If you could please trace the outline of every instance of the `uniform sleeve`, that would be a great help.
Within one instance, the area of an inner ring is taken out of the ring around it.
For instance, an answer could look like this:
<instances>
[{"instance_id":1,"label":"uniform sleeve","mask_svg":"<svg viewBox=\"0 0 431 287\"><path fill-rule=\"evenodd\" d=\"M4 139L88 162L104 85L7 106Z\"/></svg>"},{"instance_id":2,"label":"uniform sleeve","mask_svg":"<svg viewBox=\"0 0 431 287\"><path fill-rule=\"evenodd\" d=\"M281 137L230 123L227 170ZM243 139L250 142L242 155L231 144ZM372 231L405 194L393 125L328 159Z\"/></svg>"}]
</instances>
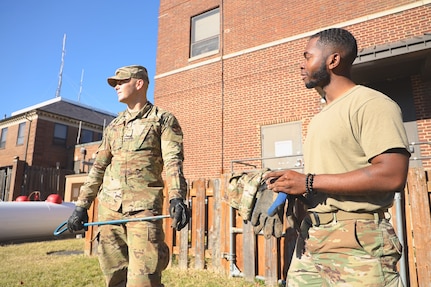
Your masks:
<instances>
[{"instance_id":1,"label":"uniform sleeve","mask_svg":"<svg viewBox=\"0 0 431 287\"><path fill-rule=\"evenodd\" d=\"M83 186L81 187L79 196L76 205L87 209L89 208L96 197L103 181L104 173L107 167L111 162L112 156L109 144L108 143L107 134L105 134L99 147L97 151L95 160Z\"/></svg>"},{"instance_id":2,"label":"uniform sleeve","mask_svg":"<svg viewBox=\"0 0 431 287\"><path fill-rule=\"evenodd\" d=\"M403 123L401 111L398 105L390 99L385 99L379 98L371 101L358 111L358 122L362 123L359 129L360 139L360 143L369 160L378 155L390 149L397 148L403 148L408 150L408 141Z\"/></svg>"},{"instance_id":3,"label":"uniform sleeve","mask_svg":"<svg viewBox=\"0 0 431 287\"><path fill-rule=\"evenodd\" d=\"M174 116L170 114L167 117L163 118L163 125L161 139L162 155L166 172L166 181L168 186L169 200L176 198L186 198L187 188L186 180L185 180L183 172L183 162L184 158L183 149L183 133L178 121Z\"/></svg>"}]
</instances>

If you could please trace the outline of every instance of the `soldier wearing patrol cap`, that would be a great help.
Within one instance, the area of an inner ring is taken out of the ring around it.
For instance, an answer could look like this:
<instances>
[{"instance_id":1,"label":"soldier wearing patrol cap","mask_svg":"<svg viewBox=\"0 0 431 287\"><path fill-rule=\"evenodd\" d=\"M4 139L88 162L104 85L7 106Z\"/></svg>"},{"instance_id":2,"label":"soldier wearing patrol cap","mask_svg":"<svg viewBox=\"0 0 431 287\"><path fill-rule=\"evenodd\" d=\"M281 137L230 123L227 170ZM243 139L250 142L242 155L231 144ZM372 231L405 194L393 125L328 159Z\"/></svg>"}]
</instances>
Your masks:
<instances>
[{"instance_id":1,"label":"soldier wearing patrol cap","mask_svg":"<svg viewBox=\"0 0 431 287\"><path fill-rule=\"evenodd\" d=\"M119 114L106 128L93 165L81 190L73 213L68 221L68 228L71 232L82 230L88 219L87 210L97 195L98 201L98 221L107 221L128 218L138 218L162 214L164 182L162 178L162 169L166 168L166 181L169 191L170 215L173 220L172 227L179 231L186 226L189 220L189 211L184 202L187 188L183 172L183 134L180 126L174 115L149 103L146 95L149 82L147 70L144 66L134 65L117 69L115 75L107 79L109 85L117 91L118 101L127 105L127 109ZM164 240L162 221L131 221L121 225L99 225L99 236L98 253L100 265L106 280L106 286L150 287L161 286L161 273L167 266L169 259L169 250Z\"/></svg>"}]
</instances>

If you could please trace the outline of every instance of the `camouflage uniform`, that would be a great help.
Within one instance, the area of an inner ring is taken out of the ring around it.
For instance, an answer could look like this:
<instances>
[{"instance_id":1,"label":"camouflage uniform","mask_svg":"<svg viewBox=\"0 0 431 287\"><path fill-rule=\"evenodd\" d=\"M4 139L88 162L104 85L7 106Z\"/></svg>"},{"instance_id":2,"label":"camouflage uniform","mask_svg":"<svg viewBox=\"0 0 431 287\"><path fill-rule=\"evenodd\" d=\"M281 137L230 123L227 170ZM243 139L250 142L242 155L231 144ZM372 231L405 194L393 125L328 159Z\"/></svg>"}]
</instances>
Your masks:
<instances>
[{"instance_id":1,"label":"camouflage uniform","mask_svg":"<svg viewBox=\"0 0 431 287\"><path fill-rule=\"evenodd\" d=\"M296 256L294 256L288 273L288 286L341 286L350 287L369 286L382 287L386 286L399 287L403 286L395 267L401 256L402 247L391 224L385 219L380 220L348 220L336 221L316 227L304 227L308 232L308 237L305 242L305 250L301 238L297 242Z\"/></svg>"},{"instance_id":2,"label":"camouflage uniform","mask_svg":"<svg viewBox=\"0 0 431 287\"><path fill-rule=\"evenodd\" d=\"M82 187L76 206L88 208L97 195L99 207L98 217L100 221L156 215L162 213L164 183L162 177L163 166L166 170L166 180L169 190L169 200L175 198L185 198L187 189L182 169L183 157L183 136L181 128L176 118L171 114L147 102L143 109L133 115L126 111L122 112L107 127L92 168L85 183ZM169 258L169 251L167 246L164 242L164 233L162 227L162 220L150 222L130 222L121 226L107 225L99 226L99 259L101 267L107 281L107 286L125 286L127 280L127 286L161 286L161 271L166 268Z\"/></svg>"}]
</instances>

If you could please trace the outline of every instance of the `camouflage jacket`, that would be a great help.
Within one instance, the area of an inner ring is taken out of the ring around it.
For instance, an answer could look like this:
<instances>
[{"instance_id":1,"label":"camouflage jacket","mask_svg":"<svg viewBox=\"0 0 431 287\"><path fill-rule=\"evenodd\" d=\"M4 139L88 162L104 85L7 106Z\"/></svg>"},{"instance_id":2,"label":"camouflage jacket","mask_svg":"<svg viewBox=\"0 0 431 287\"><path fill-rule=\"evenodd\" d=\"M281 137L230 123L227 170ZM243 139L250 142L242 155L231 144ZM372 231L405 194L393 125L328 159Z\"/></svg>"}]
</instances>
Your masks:
<instances>
[{"instance_id":1,"label":"camouflage jacket","mask_svg":"<svg viewBox=\"0 0 431 287\"><path fill-rule=\"evenodd\" d=\"M93 165L84 184L81 188L76 206L88 208L97 196L99 203L113 210L118 210L122 207L122 212L129 212L147 209L153 209L161 213L163 202L163 191L164 183L162 177L163 168L166 168L166 181L169 192L169 200L173 198L185 198L187 187L183 172L183 134L180 126L175 116L147 102L143 109L133 116L127 110L119 114L106 128Z\"/></svg>"}]
</instances>

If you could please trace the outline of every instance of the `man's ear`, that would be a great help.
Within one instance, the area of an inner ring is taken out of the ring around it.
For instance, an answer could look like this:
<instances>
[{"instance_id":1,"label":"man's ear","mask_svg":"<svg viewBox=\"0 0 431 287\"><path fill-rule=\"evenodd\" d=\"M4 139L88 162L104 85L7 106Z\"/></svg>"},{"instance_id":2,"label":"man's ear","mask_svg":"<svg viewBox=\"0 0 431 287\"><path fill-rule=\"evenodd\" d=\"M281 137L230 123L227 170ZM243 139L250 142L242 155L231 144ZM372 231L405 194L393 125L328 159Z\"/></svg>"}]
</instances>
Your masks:
<instances>
[{"instance_id":1,"label":"man's ear","mask_svg":"<svg viewBox=\"0 0 431 287\"><path fill-rule=\"evenodd\" d=\"M146 84L146 82L142 79L138 79L136 82L136 88L139 89L143 88Z\"/></svg>"},{"instance_id":2,"label":"man's ear","mask_svg":"<svg viewBox=\"0 0 431 287\"><path fill-rule=\"evenodd\" d=\"M336 68L340 65L341 57L342 56L338 53L333 53L327 57L327 63L328 69L332 70Z\"/></svg>"}]
</instances>

